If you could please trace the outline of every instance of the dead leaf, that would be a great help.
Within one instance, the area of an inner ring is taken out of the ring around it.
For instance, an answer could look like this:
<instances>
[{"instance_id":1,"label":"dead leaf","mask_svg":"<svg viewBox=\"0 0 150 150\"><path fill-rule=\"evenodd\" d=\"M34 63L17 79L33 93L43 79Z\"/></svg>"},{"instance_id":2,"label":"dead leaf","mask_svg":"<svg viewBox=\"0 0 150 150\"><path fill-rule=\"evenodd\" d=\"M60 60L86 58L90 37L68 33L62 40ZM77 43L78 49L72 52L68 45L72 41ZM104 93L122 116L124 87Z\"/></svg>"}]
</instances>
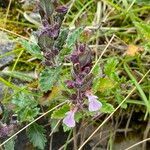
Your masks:
<instances>
[{"instance_id":1,"label":"dead leaf","mask_svg":"<svg viewBox=\"0 0 150 150\"><path fill-rule=\"evenodd\" d=\"M54 86L50 92L49 90L46 94L45 92L43 96L40 100L39 103L42 105L48 105L50 101L54 99L58 96L59 96L61 89L60 87L56 86Z\"/></svg>"},{"instance_id":2,"label":"dead leaf","mask_svg":"<svg viewBox=\"0 0 150 150\"><path fill-rule=\"evenodd\" d=\"M141 51L143 51L143 48L135 45L130 44L132 45L129 45L125 54L125 55L130 56L134 56L140 52Z\"/></svg>"}]
</instances>

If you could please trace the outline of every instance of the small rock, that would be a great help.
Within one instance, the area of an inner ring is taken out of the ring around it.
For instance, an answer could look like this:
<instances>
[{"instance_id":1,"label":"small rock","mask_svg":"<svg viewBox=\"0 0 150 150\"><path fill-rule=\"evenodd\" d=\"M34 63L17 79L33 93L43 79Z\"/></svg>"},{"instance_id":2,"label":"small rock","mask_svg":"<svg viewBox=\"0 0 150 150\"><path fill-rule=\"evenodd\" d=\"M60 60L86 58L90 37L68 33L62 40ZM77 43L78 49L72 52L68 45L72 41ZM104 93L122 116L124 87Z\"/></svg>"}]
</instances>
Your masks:
<instances>
[{"instance_id":1,"label":"small rock","mask_svg":"<svg viewBox=\"0 0 150 150\"><path fill-rule=\"evenodd\" d=\"M2 83L0 83L0 101L1 101L3 94L3 89L4 87Z\"/></svg>"},{"instance_id":2,"label":"small rock","mask_svg":"<svg viewBox=\"0 0 150 150\"><path fill-rule=\"evenodd\" d=\"M7 34L1 31L0 32L0 56L3 55L8 52L12 51L15 47L15 43L11 40L9 39ZM6 65L13 60L14 56L15 55L11 55L7 56L0 58L0 68Z\"/></svg>"}]
</instances>

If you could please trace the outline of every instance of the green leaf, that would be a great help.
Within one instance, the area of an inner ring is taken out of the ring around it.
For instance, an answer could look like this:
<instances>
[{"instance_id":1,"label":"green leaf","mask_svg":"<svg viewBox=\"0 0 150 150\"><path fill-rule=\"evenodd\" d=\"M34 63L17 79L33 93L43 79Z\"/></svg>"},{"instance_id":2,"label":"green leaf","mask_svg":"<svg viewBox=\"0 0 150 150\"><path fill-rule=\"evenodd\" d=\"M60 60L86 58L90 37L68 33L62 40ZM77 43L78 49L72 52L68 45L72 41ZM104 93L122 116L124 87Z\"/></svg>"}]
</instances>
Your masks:
<instances>
[{"instance_id":1,"label":"green leaf","mask_svg":"<svg viewBox=\"0 0 150 150\"><path fill-rule=\"evenodd\" d=\"M39 80L40 88L43 92L47 92L47 91L52 89L53 85L57 82L55 81L58 81L61 70L61 67L58 67L54 68L47 68L45 69L41 72Z\"/></svg>"},{"instance_id":2,"label":"green leaf","mask_svg":"<svg viewBox=\"0 0 150 150\"><path fill-rule=\"evenodd\" d=\"M70 48L65 47L60 51L59 56L59 58L60 62L64 61L65 56L69 55L72 49Z\"/></svg>"},{"instance_id":3,"label":"green leaf","mask_svg":"<svg viewBox=\"0 0 150 150\"><path fill-rule=\"evenodd\" d=\"M61 119L65 117L66 111L67 113L70 109L69 105L67 104L64 105L58 109L54 111L53 110L52 118L57 119Z\"/></svg>"},{"instance_id":4,"label":"green leaf","mask_svg":"<svg viewBox=\"0 0 150 150\"><path fill-rule=\"evenodd\" d=\"M59 127L58 123L61 121L57 119L51 119L50 121L51 131L53 131L53 133L58 132L59 131Z\"/></svg>"},{"instance_id":5,"label":"green leaf","mask_svg":"<svg viewBox=\"0 0 150 150\"><path fill-rule=\"evenodd\" d=\"M100 79L95 79L93 83L93 88L92 88L94 92L94 93L98 91L103 92L107 90L109 90L115 87L116 84L117 83L109 78L98 78Z\"/></svg>"},{"instance_id":6,"label":"green leaf","mask_svg":"<svg viewBox=\"0 0 150 150\"><path fill-rule=\"evenodd\" d=\"M100 112L107 113L112 113L114 110L113 104L112 106L111 104L104 102L102 102L102 109L101 107Z\"/></svg>"},{"instance_id":7,"label":"green leaf","mask_svg":"<svg viewBox=\"0 0 150 150\"><path fill-rule=\"evenodd\" d=\"M45 132L45 128L44 130L43 126L39 125L36 123L32 124L30 127L29 125L28 131L27 131L30 142L34 144L33 145L41 150L44 150L46 142L47 142L46 135L44 134Z\"/></svg>"},{"instance_id":8,"label":"green leaf","mask_svg":"<svg viewBox=\"0 0 150 150\"><path fill-rule=\"evenodd\" d=\"M92 72L94 76L98 76L100 73L100 65L98 64L97 63Z\"/></svg>"},{"instance_id":9,"label":"green leaf","mask_svg":"<svg viewBox=\"0 0 150 150\"><path fill-rule=\"evenodd\" d=\"M19 111L18 110L18 115L20 119L20 123L21 122L29 121L30 122L34 120L34 119L39 113L40 108L35 107L33 108L34 107L28 108L31 106L26 107L26 108Z\"/></svg>"},{"instance_id":10,"label":"green leaf","mask_svg":"<svg viewBox=\"0 0 150 150\"><path fill-rule=\"evenodd\" d=\"M40 0L40 6L44 11L45 12L47 17L50 17L52 14L54 10L54 7L51 0Z\"/></svg>"},{"instance_id":11,"label":"green leaf","mask_svg":"<svg viewBox=\"0 0 150 150\"><path fill-rule=\"evenodd\" d=\"M100 84L99 85L98 91L104 92L103 91L109 90L115 87L115 82L108 78L101 78L99 81Z\"/></svg>"},{"instance_id":12,"label":"green leaf","mask_svg":"<svg viewBox=\"0 0 150 150\"><path fill-rule=\"evenodd\" d=\"M142 23L143 22L138 22L134 21L134 24L136 28L140 34L139 34L142 39L143 39L147 38L145 39L150 40L150 24Z\"/></svg>"},{"instance_id":13,"label":"green leaf","mask_svg":"<svg viewBox=\"0 0 150 150\"><path fill-rule=\"evenodd\" d=\"M83 117L83 114L80 112L76 112L75 115L75 121L78 122L79 122L82 117Z\"/></svg>"},{"instance_id":14,"label":"green leaf","mask_svg":"<svg viewBox=\"0 0 150 150\"><path fill-rule=\"evenodd\" d=\"M17 105L18 107L22 108L26 107L30 105L35 106L37 106L37 103L33 96L29 94L27 94L23 92L17 92L19 93L15 93L12 99L12 103Z\"/></svg>"},{"instance_id":15,"label":"green leaf","mask_svg":"<svg viewBox=\"0 0 150 150\"><path fill-rule=\"evenodd\" d=\"M71 49L72 48L64 47L63 46L66 42L66 37L68 36L69 30L67 29L65 29L61 31L58 38L57 37L57 41L55 41L55 47L59 49L60 51L59 55L58 53L58 57L60 61L60 62L64 61L64 57L70 53Z\"/></svg>"},{"instance_id":16,"label":"green leaf","mask_svg":"<svg viewBox=\"0 0 150 150\"><path fill-rule=\"evenodd\" d=\"M42 54L41 53L40 47L35 43L24 40L22 40L20 41L22 45L27 51L28 52L34 57L38 57L37 58L42 60L43 58Z\"/></svg>"},{"instance_id":17,"label":"green leaf","mask_svg":"<svg viewBox=\"0 0 150 150\"><path fill-rule=\"evenodd\" d=\"M75 44L77 40L80 36L83 30L83 27L81 27L76 29L74 31L68 35L66 42L66 46L69 48L70 48Z\"/></svg>"},{"instance_id":18,"label":"green leaf","mask_svg":"<svg viewBox=\"0 0 150 150\"><path fill-rule=\"evenodd\" d=\"M116 89L115 93L114 91L115 101L119 104L124 100L124 96L120 93L122 93L120 89ZM121 105L121 109L122 108L126 109L127 107L127 103L125 102Z\"/></svg>"},{"instance_id":19,"label":"green leaf","mask_svg":"<svg viewBox=\"0 0 150 150\"><path fill-rule=\"evenodd\" d=\"M104 68L104 72L108 77L112 78L113 77L116 70L116 67L119 62L118 61L116 58L109 58L107 61L107 62Z\"/></svg>"},{"instance_id":20,"label":"green leaf","mask_svg":"<svg viewBox=\"0 0 150 150\"><path fill-rule=\"evenodd\" d=\"M96 93L98 91L100 83L100 78L95 78L93 82L92 89L93 92Z\"/></svg>"},{"instance_id":21,"label":"green leaf","mask_svg":"<svg viewBox=\"0 0 150 150\"><path fill-rule=\"evenodd\" d=\"M20 120L20 122L27 121L33 121L36 116L37 116L39 112L39 108L37 107L38 103L37 102L32 95L27 94L23 92L18 92L20 93L15 93L12 99L12 104L15 104L15 112L17 113Z\"/></svg>"},{"instance_id":22,"label":"green leaf","mask_svg":"<svg viewBox=\"0 0 150 150\"><path fill-rule=\"evenodd\" d=\"M52 47L54 43L54 40L52 38L45 34L41 34L38 38L38 43L39 47L43 50L46 48L48 48L48 49Z\"/></svg>"},{"instance_id":23,"label":"green leaf","mask_svg":"<svg viewBox=\"0 0 150 150\"><path fill-rule=\"evenodd\" d=\"M143 44L144 50L150 53L150 42L144 42Z\"/></svg>"},{"instance_id":24,"label":"green leaf","mask_svg":"<svg viewBox=\"0 0 150 150\"><path fill-rule=\"evenodd\" d=\"M71 130L73 129L69 127L64 124L62 124L63 128L63 131L66 132Z\"/></svg>"},{"instance_id":25,"label":"green leaf","mask_svg":"<svg viewBox=\"0 0 150 150\"><path fill-rule=\"evenodd\" d=\"M68 36L69 30L67 29L62 29L60 32L59 36L55 42L54 45L54 47L58 48L61 52L62 49L64 44L65 44L66 38Z\"/></svg>"},{"instance_id":26,"label":"green leaf","mask_svg":"<svg viewBox=\"0 0 150 150\"><path fill-rule=\"evenodd\" d=\"M13 138L10 140L5 144L4 145L5 150L14 150L15 144L15 138Z\"/></svg>"}]
</instances>

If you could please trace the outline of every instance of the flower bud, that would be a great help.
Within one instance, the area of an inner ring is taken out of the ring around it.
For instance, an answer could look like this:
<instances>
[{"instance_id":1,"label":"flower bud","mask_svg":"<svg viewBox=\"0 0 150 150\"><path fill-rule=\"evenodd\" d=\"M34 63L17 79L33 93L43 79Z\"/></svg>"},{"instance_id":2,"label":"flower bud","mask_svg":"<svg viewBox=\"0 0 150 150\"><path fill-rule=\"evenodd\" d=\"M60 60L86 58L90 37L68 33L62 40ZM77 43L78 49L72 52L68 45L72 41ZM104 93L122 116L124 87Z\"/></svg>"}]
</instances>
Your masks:
<instances>
[{"instance_id":1,"label":"flower bud","mask_svg":"<svg viewBox=\"0 0 150 150\"><path fill-rule=\"evenodd\" d=\"M67 80L66 83L68 88L71 89L75 87L75 85L73 81L69 80Z\"/></svg>"},{"instance_id":2,"label":"flower bud","mask_svg":"<svg viewBox=\"0 0 150 150\"><path fill-rule=\"evenodd\" d=\"M78 49L82 54L84 52L86 47L85 48L85 44L80 44L78 48Z\"/></svg>"},{"instance_id":3,"label":"flower bud","mask_svg":"<svg viewBox=\"0 0 150 150\"><path fill-rule=\"evenodd\" d=\"M74 54L73 53L70 57L70 61L71 60L73 64L78 63L79 60L78 55Z\"/></svg>"},{"instance_id":4,"label":"flower bud","mask_svg":"<svg viewBox=\"0 0 150 150\"><path fill-rule=\"evenodd\" d=\"M65 6L60 6L56 8L56 12L66 14L68 10L69 9Z\"/></svg>"}]
</instances>

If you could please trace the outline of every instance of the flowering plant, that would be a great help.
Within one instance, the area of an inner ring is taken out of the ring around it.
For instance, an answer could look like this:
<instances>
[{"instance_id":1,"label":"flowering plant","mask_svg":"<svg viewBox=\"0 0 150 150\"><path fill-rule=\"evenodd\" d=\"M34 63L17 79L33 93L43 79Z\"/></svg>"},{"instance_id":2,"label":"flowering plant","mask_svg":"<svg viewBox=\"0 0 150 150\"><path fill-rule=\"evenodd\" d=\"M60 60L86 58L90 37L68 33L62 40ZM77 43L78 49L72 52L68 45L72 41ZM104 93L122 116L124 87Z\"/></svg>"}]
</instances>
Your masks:
<instances>
[{"instance_id":1,"label":"flowering plant","mask_svg":"<svg viewBox=\"0 0 150 150\"><path fill-rule=\"evenodd\" d=\"M44 61L44 65L53 67L58 64L56 57L59 53L63 46L65 41L61 34L65 34L66 37L67 35L67 30L64 30L63 33L61 31L61 25L64 17L67 12L67 7L58 5L59 4L54 1L49 0L48 3L48 5L45 0L41 0L39 6L39 11L41 18L42 26L40 30L38 32L37 30L38 45L39 45L45 59Z\"/></svg>"},{"instance_id":2,"label":"flowering plant","mask_svg":"<svg viewBox=\"0 0 150 150\"><path fill-rule=\"evenodd\" d=\"M91 50L85 42L83 43L80 42L75 39L73 44L74 46L75 44L74 49L70 56L69 55L69 60L72 64L73 66L71 70L73 70L71 72L72 80L66 80L65 83L67 84L67 88L69 89L73 89L74 93L68 95L68 97L71 103L71 110L65 113L66 115L63 120L63 123L67 125L69 127L73 127L75 126L75 122L74 117L76 112L83 110L87 107L86 102L87 97L88 99L88 105L89 111L97 111L101 108L102 104L98 101L98 97L92 94L91 89L93 79L93 75L90 72L92 65L93 54ZM62 21L67 11L67 7L63 6L56 7L56 4L51 2L51 9L46 9L43 4L44 1L41 1L40 8L40 13L42 20L42 27L40 31L38 33L38 43L45 59L44 62L45 65L50 67L53 68L59 65L57 57L64 44L64 40L61 44L63 45L58 44L58 43Z\"/></svg>"},{"instance_id":3,"label":"flowering plant","mask_svg":"<svg viewBox=\"0 0 150 150\"><path fill-rule=\"evenodd\" d=\"M76 42L74 50L70 56L70 60L72 63L72 70L71 72L72 80L67 80L66 82L67 86L69 89L73 89L74 92L69 96L71 103L72 104L74 108L70 110L70 111L66 113L66 117L63 119L63 123L69 127L74 127L75 125L74 116L77 111L83 110L87 107L86 103L86 99L88 99L88 110L92 112L94 111L98 111L102 106L101 102L97 100L99 98L93 94L92 93L91 89L92 87L93 76L90 72L92 68L92 61L93 55L91 50L86 43L84 43Z\"/></svg>"},{"instance_id":4,"label":"flowering plant","mask_svg":"<svg viewBox=\"0 0 150 150\"><path fill-rule=\"evenodd\" d=\"M82 27L70 31L66 28L62 28L62 24L64 17L67 12L68 8L66 6L62 6L57 3L57 1L47 0L41 0L39 3L39 11L41 18L41 25L40 29L36 32L37 44L39 45L30 45L25 41L24 45L27 49L30 48L30 54L36 54L37 58L42 60L43 64L43 69L40 73L38 80L39 80L39 86L38 86L40 94L43 95L42 100L45 95L50 95L51 99L57 99L57 96L60 95L60 99L69 100L67 110L63 105L60 109L53 111L52 118L55 119L62 119L63 124L67 125L69 127L74 127L77 121L76 119L76 115L81 112L82 114L80 118L83 118L87 112L91 112L91 114L99 112L99 110L103 112L110 112L114 109L112 105L103 101L103 99L99 100L99 94L95 88L95 84L97 89L98 89L99 85L99 78L100 80L99 69L96 74L90 70L94 69L93 68L94 57L94 53L88 45L88 40L90 37L91 30L86 30ZM68 67L68 73L71 74L68 80L62 78L65 76L64 70L65 66L63 64L66 60L69 65L70 63L72 68ZM39 110L36 104L35 108L34 115L31 116L32 120L38 114ZM49 99L46 106L51 107L51 103ZM39 105L45 105L45 102L42 103L40 99ZM59 88L63 86L60 84L66 84L65 88ZM22 108L20 107L17 109L21 112ZM62 109L64 113L59 113ZM16 106L17 106L18 102L15 102ZM58 89L58 92L53 90ZM29 119L27 118L23 118L24 120ZM54 92L54 96L51 96ZM98 79L98 81L94 79Z\"/></svg>"}]
</instances>

